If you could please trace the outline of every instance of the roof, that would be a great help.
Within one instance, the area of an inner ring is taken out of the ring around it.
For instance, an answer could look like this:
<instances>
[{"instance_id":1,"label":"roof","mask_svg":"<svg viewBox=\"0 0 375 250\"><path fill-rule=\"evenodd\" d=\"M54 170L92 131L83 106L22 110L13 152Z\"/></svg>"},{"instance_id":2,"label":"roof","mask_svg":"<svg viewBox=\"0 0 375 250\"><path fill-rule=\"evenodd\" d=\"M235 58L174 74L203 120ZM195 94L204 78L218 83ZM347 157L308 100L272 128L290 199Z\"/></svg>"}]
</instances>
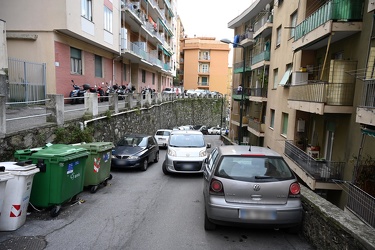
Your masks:
<instances>
[{"instance_id":1,"label":"roof","mask_svg":"<svg viewBox=\"0 0 375 250\"><path fill-rule=\"evenodd\" d=\"M171 134L171 135L178 134L199 134L203 135L202 132L201 132L197 130L173 130Z\"/></svg>"},{"instance_id":2,"label":"roof","mask_svg":"<svg viewBox=\"0 0 375 250\"><path fill-rule=\"evenodd\" d=\"M255 146L243 145L229 145L225 146L222 146L218 147L218 149L222 155L232 155L251 154L258 154L267 156L282 157L281 155L274 151L268 148L264 147Z\"/></svg>"}]
</instances>

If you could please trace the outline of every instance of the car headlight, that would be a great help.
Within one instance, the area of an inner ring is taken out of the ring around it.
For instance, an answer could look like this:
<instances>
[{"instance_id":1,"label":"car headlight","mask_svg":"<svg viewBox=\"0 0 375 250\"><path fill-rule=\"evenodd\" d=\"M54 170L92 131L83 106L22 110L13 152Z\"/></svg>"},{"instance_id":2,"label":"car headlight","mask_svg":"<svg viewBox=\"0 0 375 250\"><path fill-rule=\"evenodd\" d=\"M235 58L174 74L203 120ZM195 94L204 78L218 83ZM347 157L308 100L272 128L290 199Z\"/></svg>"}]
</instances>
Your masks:
<instances>
[{"instance_id":1,"label":"car headlight","mask_svg":"<svg viewBox=\"0 0 375 250\"><path fill-rule=\"evenodd\" d=\"M168 155L172 156L176 156L176 151L172 150L173 149L168 149Z\"/></svg>"},{"instance_id":2,"label":"car headlight","mask_svg":"<svg viewBox=\"0 0 375 250\"><path fill-rule=\"evenodd\" d=\"M138 160L139 158L139 156L131 155L133 156L130 156L126 159L131 160Z\"/></svg>"},{"instance_id":3,"label":"car headlight","mask_svg":"<svg viewBox=\"0 0 375 250\"><path fill-rule=\"evenodd\" d=\"M116 156L112 154L111 157L113 159L117 158L116 157Z\"/></svg>"},{"instance_id":4,"label":"car headlight","mask_svg":"<svg viewBox=\"0 0 375 250\"><path fill-rule=\"evenodd\" d=\"M203 150L199 152L199 156L202 157L206 157L207 155L207 151L205 150Z\"/></svg>"}]
</instances>

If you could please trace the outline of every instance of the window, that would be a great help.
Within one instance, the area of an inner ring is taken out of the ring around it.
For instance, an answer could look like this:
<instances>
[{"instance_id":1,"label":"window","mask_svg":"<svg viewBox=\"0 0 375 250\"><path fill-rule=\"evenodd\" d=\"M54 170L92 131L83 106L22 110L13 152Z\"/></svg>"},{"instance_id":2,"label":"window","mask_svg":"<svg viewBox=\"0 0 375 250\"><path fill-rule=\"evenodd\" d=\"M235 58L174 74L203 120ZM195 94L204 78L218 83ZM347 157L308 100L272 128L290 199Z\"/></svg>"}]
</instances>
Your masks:
<instances>
[{"instance_id":1,"label":"window","mask_svg":"<svg viewBox=\"0 0 375 250\"><path fill-rule=\"evenodd\" d=\"M142 83L145 83L146 81L146 71L144 70L142 70Z\"/></svg>"},{"instance_id":2,"label":"window","mask_svg":"<svg viewBox=\"0 0 375 250\"><path fill-rule=\"evenodd\" d=\"M70 64L71 69L71 73L74 74L82 74L82 54L81 50L74 48L71 47L70 50L70 56L71 66Z\"/></svg>"},{"instance_id":3,"label":"window","mask_svg":"<svg viewBox=\"0 0 375 250\"><path fill-rule=\"evenodd\" d=\"M270 124L270 128L274 128L275 114L275 110L271 109L271 115Z\"/></svg>"},{"instance_id":4,"label":"window","mask_svg":"<svg viewBox=\"0 0 375 250\"><path fill-rule=\"evenodd\" d=\"M81 0L81 15L87 19L91 21L93 21L92 16L92 0Z\"/></svg>"},{"instance_id":5,"label":"window","mask_svg":"<svg viewBox=\"0 0 375 250\"><path fill-rule=\"evenodd\" d=\"M288 122L288 114L286 113L282 113L282 129L281 134L286 137L287 136Z\"/></svg>"},{"instance_id":6,"label":"window","mask_svg":"<svg viewBox=\"0 0 375 250\"><path fill-rule=\"evenodd\" d=\"M208 73L209 71L209 69L208 64L202 64L202 73Z\"/></svg>"},{"instance_id":7,"label":"window","mask_svg":"<svg viewBox=\"0 0 375 250\"><path fill-rule=\"evenodd\" d=\"M279 47L281 42L281 27L280 25L277 29L277 36L276 47Z\"/></svg>"},{"instance_id":8,"label":"window","mask_svg":"<svg viewBox=\"0 0 375 250\"><path fill-rule=\"evenodd\" d=\"M290 38L293 38L295 34L295 29L297 22L297 12L294 12L290 17Z\"/></svg>"},{"instance_id":9,"label":"window","mask_svg":"<svg viewBox=\"0 0 375 250\"><path fill-rule=\"evenodd\" d=\"M99 77L101 78L103 77L102 66L102 57L95 55L95 77Z\"/></svg>"},{"instance_id":10,"label":"window","mask_svg":"<svg viewBox=\"0 0 375 250\"><path fill-rule=\"evenodd\" d=\"M278 84L278 69L274 69L274 77L273 88L276 89Z\"/></svg>"},{"instance_id":11,"label":"window","mask_svg":"<svg viewBox=\"0 0 375 250\"><path fill-rule=\"evenodd\" d=\"M107 30L107 31L112 33L112 26L113 14L112 12L108 7L104 6L104 29Z\"/></svg>"},{"instance_id":12,"label":"window","mask_svg":"<svg viewBox=\"0 0 375 250\"><path fill-rule=\"evenodd\" d=\"M155 73L152 73L152 85L155 85Z\"/></svg>"}]
</instances>

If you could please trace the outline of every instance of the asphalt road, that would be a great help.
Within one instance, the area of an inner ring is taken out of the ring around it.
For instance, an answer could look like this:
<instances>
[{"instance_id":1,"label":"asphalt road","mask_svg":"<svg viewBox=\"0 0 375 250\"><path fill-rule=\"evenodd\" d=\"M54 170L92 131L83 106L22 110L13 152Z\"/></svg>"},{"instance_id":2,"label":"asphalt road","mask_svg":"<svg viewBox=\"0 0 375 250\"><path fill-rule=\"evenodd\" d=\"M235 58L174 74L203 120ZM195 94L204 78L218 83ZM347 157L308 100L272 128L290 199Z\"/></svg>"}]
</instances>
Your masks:
<instances>
[{"instance_id":1,"label":"asphalt road","mask_svg":"<svg viewBox=\"0 0 375 250\"><path fill-rule=\"evenodd\" d=\"M203 227L204 217L203 199L202 190L203 186L202 175L164 175L161 168L165 155L165 150L161 149L159 162L151 164L146 172L134 170L130 171L117 170L111 172L113 176L108 185L100 188L97 192L93 194L86 190L79 194L80 202L66 205L62 208L60 215L54 218L50 217L48 211L34 211L27 216L26 223L16 231L10 232L0 232L0 249L49 249L53 250L66 249L117 249L142 250L151 249L155 250L194 249L236 249L240 250L245 249L315 249L298 235L289 234L282 230L265 230L228 227L219 227L216 231L206 232ZM206 140L214 146L222 144L217 135L207 135Z\"/></svg>"}]
</instances>

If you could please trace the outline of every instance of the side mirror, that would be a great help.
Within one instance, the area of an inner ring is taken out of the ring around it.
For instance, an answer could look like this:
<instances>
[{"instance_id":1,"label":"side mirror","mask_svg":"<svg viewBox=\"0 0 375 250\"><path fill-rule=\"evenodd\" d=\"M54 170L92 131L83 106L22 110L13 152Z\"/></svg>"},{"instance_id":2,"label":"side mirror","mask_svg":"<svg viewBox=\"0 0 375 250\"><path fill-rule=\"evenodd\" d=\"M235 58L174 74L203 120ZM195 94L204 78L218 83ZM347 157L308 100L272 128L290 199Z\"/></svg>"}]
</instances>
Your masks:
<instances>
[{"instance_id":1,"label":"side mirror","mask_svg":"<svg viewBox=\"0 0 375 250\"><path fill-rule=\"evenodd\" d=\"M207 143L206 148L211 148L211 143Z\"/></svg>"}]
</instances>

